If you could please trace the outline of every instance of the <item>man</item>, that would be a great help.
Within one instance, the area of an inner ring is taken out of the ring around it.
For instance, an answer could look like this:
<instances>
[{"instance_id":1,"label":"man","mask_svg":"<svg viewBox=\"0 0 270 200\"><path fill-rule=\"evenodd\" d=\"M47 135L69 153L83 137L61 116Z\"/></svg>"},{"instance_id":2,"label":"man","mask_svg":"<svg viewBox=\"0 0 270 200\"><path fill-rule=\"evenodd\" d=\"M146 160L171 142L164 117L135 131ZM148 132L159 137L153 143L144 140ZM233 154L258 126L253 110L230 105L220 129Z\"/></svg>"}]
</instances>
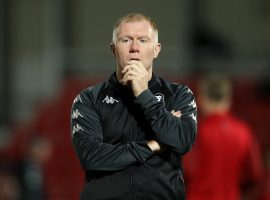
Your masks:
<instances>
[{"instance_id":1,"label":"man","mask_svg":"<svg viewBox=\"0 0 270 200\"><path fill-rule=\"evenodd\" d=\"M196 119L197 112L194 97L190 89L183 85L173 84L158 77L153 74L153 60L158 57L161 47L158 41L158 29L153 20L144 15L135 13L127 15L117 21L114 27L111 49L116 61L116 71L108 80L84 90L75 98L72 110L72 141L82 166L86 173L86 183L81 195L81 199L102 200L100 199L135 200L162 200L185 199L184 183L182 173L180 159L191 147L195 139L197 126Z\"/></svg>"},{"instance_id":2,"label":"man","mask_svg":"<svg viewBox=\"0 0 270 200\"><path fill-rule=\"evenodd\" d=\"M203 118L199 123L198 130L199 134L193 149L184 159L185 174L187 189L187 196L189 200L227 200L256 199L256 187L263 173L261 155L256 141L246 123L234 116L231 112L232 87L229 79L217 74L211 74L199 80L198 89L198 99Z\"/></svg>"}]
</instances>

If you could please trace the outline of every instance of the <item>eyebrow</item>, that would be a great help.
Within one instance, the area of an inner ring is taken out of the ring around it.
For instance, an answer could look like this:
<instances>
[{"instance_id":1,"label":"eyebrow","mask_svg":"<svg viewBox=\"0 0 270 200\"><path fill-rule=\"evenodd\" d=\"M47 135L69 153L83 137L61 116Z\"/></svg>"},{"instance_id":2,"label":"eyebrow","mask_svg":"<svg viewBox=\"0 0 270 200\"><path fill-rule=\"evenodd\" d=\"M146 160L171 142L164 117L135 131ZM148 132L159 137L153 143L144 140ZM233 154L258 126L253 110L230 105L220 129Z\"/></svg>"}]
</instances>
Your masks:
<instances>
[{"instance_id":1,"label":"eyebrow","mask_svg":"<svg viewBox=\"0 0 270 200\"><path fill-rule=\"evenodd\" d=\"M126 35L127 36L120 36L116 39L121 39L125 38L134 39L134 37ZM136 39L142 39L142 38L146 39L151 40L151 37L147 36L138 36L140 37L136 37Z\"/></svg>"}]
</instances>

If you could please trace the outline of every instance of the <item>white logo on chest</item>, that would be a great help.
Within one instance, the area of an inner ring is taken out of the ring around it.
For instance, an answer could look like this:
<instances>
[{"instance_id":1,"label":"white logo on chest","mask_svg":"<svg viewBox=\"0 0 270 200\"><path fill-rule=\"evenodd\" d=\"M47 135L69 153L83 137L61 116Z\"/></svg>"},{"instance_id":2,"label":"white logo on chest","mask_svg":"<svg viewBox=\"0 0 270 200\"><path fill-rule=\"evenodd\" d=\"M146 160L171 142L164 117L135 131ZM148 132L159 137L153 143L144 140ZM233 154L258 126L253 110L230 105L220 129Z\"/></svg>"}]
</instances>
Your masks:
<instances>
[{"instance_id":1,"label":"white logo on chest","mask_svg":"<svg viewBox=\"0 0 270 200\"><path fill-rule=\"evenodd\" d=\"M107 104L112 104L120 102L112 97L109 97L107 94L106 96L102 102L105 102Z\"/></svg>"},{"instance_id":2,"label":"white logo on chest","mask_svg":"<svg viewBox=\"0 0 270 200\"><path fill-rule=\"evenodd\" d=\"M155 96L157 100L157 102L159 102L163 101L164 103L164 95L160 93L156 93Z\"/></svg>"}]
</instances>

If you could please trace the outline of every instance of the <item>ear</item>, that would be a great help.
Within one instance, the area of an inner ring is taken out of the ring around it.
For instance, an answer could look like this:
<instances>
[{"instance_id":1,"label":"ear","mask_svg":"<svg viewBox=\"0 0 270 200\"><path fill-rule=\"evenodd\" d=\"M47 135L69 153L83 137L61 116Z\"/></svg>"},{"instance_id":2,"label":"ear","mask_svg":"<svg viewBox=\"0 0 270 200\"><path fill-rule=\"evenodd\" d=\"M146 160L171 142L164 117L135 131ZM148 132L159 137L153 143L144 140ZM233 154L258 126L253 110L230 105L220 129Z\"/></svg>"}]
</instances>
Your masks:
<instances>
[{"instance_id":1,"label":"ear","mask_svg":"<svg viewBox=\"0 0 270 200\"><path fill-rule=\"evenodd\" d=\"M162 44L158 43L155 45L154 52L154 58L157 58L159 54L159 53L161 50L161 45Z\"/></svg>"},{"instance_id":2,"label":"ear","mask_svg":"<svg viewBox=\"0 0 270 200\"><path fill-rule=\"evenodd\" d=\"M112 41L110 44L110 47L113 55L114 58L115 56L115 45Z\"/></svg>"}]
</instances>

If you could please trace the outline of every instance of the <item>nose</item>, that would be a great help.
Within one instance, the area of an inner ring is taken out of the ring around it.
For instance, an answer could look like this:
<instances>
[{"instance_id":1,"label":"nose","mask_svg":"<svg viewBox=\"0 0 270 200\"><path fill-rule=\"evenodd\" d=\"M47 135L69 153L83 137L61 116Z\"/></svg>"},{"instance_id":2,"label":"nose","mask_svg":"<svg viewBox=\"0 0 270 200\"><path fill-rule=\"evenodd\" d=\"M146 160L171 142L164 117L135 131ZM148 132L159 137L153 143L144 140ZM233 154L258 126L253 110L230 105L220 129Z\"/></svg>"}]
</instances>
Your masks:
<instances>
[{"instance_id":1,"label":"nose","mask_svg":"<svg viewBox=\"0 0 270 200\"><path fill-rule=\"evenodd\" d=\"M130 53L139 52L139 48L140 50L139 46L138 41L133 40L130 47Z\"/></svg>"}]
</instances>

